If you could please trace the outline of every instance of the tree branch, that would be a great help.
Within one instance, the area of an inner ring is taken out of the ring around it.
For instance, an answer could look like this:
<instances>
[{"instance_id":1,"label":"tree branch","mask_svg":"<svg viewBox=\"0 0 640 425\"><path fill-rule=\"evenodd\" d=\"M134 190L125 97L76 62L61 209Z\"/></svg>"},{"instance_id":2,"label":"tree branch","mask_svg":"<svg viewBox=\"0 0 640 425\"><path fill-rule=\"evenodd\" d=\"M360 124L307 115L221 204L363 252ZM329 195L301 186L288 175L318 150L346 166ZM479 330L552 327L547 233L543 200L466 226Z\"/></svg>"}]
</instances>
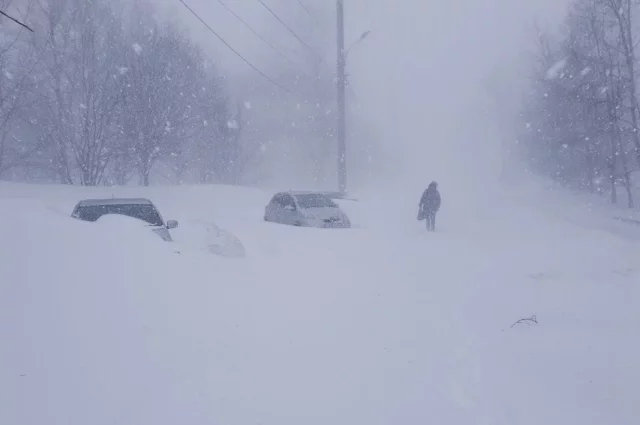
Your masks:
<instances>
[{"instance_id":1,"label":"tree branch","mask_svg":"<svg viewBox=\"0 0 640 425\"><path fill-rule=\"evenodd\" d=\"M528 318L524 318L520 319L511 325L510 328L512 328L517 325L522 323L526 323L530 325L532 323L538 324L538 322L536 316L537 315L532 315L532 316Z\"/></svg>"}]
</instances>

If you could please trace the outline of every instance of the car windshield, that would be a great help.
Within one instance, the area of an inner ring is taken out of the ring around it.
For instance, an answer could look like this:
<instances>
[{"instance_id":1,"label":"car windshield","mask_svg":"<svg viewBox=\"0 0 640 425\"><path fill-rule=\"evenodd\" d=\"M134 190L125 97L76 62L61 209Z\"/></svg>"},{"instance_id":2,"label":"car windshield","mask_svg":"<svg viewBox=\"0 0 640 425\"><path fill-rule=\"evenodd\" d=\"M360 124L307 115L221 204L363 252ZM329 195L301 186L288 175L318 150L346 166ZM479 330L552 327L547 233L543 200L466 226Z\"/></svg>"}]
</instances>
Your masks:
<instances>
[{"instance_id":1,"label":"car windshield","mask_svg":"<svg viewBox=\"0 0 640 425\"><path fill-rule=\"evenodd\" d=\"M115 204L111 205L100 205L82 206L77 209L77 218L87 221L95 221L104 215L111 214L119 214L142 220L151 225L158 226L162 226L163 224L162 220L157 210L152 205L146 204Z\"/></svg>"},{"instance_id":2,"label":"car windshield","mask_svg":"<svg viewBox=\"0 0 640 425\"><path fill-rule=\"evenodd\" d=\"M301 195L295 195L296 199L301 208L337 208L337 205L329 198L323 195L317 194L303 194Z\"/></svg>"}]
</instances>

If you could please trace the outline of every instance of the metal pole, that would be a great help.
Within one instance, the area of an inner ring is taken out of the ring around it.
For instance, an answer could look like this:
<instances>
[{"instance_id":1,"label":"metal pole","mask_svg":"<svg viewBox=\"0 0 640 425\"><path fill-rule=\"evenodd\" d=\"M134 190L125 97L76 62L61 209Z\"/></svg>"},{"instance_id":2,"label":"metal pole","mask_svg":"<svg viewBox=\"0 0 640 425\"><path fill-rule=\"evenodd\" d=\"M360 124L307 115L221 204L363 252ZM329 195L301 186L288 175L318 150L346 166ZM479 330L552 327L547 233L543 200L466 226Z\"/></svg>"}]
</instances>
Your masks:
<instances>
[{"instance_id":1,"label":"metal pole","mask_svg":"<svg viewBox=\"0 0 640 425\"><path fill-rule=\"evenodd\" d=\"M346 150L346 122L345 99L345 63L344 40L344 13L343 0L337 0L337 112L338 116L337 129L337 134L338 142L337 146L338 154L338 184L340 193L346 193L347 183Z\"/></svg>"}]
</instances>

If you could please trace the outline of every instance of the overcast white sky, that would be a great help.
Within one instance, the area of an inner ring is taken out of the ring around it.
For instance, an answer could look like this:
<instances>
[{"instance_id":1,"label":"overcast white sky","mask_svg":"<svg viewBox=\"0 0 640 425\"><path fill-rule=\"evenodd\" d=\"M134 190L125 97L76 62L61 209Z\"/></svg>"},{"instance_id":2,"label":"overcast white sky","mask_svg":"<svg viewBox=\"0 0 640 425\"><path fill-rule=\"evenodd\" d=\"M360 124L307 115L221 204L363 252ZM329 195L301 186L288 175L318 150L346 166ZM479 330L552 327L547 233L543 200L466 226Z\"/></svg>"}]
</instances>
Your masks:
<instances>
[{"instance_id":1,"label":"overcast white sky","mask_svg":"<svg viewBox=\"0 0 640 425\"><path fill-rule=\"evenodd\" d=\"M498 69L505 79L515 78L519 58L533 40L532 24L536 19L543 25L558 25L568 0L344 0L347 44L366 30L371 30L371 36L349 54L348 68L362 113L371 124L380 140L398 152L405 175L426 180L435 175L447 177L454 158L459 157L463 151L474 160L478 160L478 145L493 143L487 140L451 140L479 125L478 118L465 113L477 101L488 73ZM273 53L241 25L215 0L186 0L210 25L259 67L271 72ZM155 0L169 6L172 18L180 20L193 31L194 38L216 57L223 68L234 73L254 72L231 53L182 7L178 0ZM296 41L260 5L257 0L224 0L239 14L261 32L285 47ZM296 0L263 0L284 16L295 16ZM334 0L301 0L311 6L327 2L334 9ZM335 44L334 27L328 27L325 36Z\"/></svg>"}]
</instances>

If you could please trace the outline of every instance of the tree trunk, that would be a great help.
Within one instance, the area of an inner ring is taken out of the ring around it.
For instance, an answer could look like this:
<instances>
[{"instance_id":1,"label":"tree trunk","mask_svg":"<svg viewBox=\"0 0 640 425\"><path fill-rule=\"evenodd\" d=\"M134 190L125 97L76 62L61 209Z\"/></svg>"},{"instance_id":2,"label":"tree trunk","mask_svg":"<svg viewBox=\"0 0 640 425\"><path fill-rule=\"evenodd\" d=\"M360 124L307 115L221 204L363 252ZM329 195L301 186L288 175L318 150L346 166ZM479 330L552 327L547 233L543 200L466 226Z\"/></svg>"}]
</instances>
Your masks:
<instances>
[{"instance_id":1,"label":"tree trunk","mask_svg":"<svg viewBox=\"0 0 640 425\"><path fill-rule=\"evenodd\" d=\"M92 187L98 185L98 179L93 171L87 168L89 165L84 164L84 166L81 171L81 185L84 186L88 186Z\"/></svg>"},{"instance_id":2,"label":"tree trunk","mask_svg":"<svg viewBox=\"0 0 640 425\"><path fill-rule=\"evenodd\" d=\"M617 138L618 146L618 156L621 161L623 172L623 178L624 176L623 184L627 193L628 201L628 207L633 209L634 205L633 198L631 181L630 172L627 162L627 154L622 143L622 138L619 131L617 132L618 136Z\"/></svg>"},{"instance_id":3,"label":"tree trunk","mask_svg":"<svg viewBox=\"0 0 640 425\"><path fill-rule=\"evenodd\" d=\"M587 180L588 189L590 193L595 193L595 174L594 157L591 146L589 146L586 153L587 175Z\"/></svg>"},{"instance_id":4,"label":"tree trunk","mask_svg":"<svg viewBox=\"0 0 640 425\"><path fill-rule=\"evenodd\" d=\"M615 179L615 175L611 174L613 175L610 175L611 193L611 203L613 204L617 204L617 195Z\"/></svg>"},{"instance_id":5,"label":"tree trunk","mask_svg":"<svg viewBox=\"0 0 640 425\"><path fill-rule=\"evenodd\" d=\"M148 167L144 167L144 168L140 170L141 182L142 186L148 187L150 183L150 171Z\"/></svg>"},{"instance_id":6,"label":"tree trunk","mask_svg":"<svg viewBox=\"0 0 640 425\"><path fill-rule=\"evenodd\" d=\"M626 0L626 10L623 9L623 5L616 2L611 3L612 10L618 21L618 25L620 33L620 39L629 76L629 93L631 118L633 127L632 132L636 156L640 164L640 137L638 125L638 102L636 90L635 55L635 49L633 33L631 24L632 20L631 13L632 9L631 4L631 0Z\"/></svg>"},{"instance_id":7,"label":"tree trunk","mask_svg":"<svg viewBox=\"0 0 640 425\"><path fill-rule=\"evenodd\" d=\"M624 186L627 194L628 204L628 208L634 208L634 201L633 197L631 180L629 172L626 172L624 178Z\"/></svg>"},{"instance_id":8,"label":"tree trunk","mask_svg":"<svg viewBox=\"0 0 640 425\"><path fill-rule=\"evenodd\" d=\"M618 148L618 135L616 129L618 123L612 123L611 126L612 131L611 138L611 153L609 161L609 176L611 187L611 200L612 204L617 204L616 177L616 171Z\"/></svg>"},{"instance_id":9,"label":"tree trunk","mask_svg":"<svg viewBox=\"0 0 640 425\"><path fill-rule=\"evenodd\" d=\"M144 147L139 154L140 156L140 162L138 166L138 170L140 177L140 184L144 186L149 186L150 178L150 172L152 167L153 161L153 156L152 152L147 149L149 149L147 145L143 145Z\"/></svg>"}]
</instances>

